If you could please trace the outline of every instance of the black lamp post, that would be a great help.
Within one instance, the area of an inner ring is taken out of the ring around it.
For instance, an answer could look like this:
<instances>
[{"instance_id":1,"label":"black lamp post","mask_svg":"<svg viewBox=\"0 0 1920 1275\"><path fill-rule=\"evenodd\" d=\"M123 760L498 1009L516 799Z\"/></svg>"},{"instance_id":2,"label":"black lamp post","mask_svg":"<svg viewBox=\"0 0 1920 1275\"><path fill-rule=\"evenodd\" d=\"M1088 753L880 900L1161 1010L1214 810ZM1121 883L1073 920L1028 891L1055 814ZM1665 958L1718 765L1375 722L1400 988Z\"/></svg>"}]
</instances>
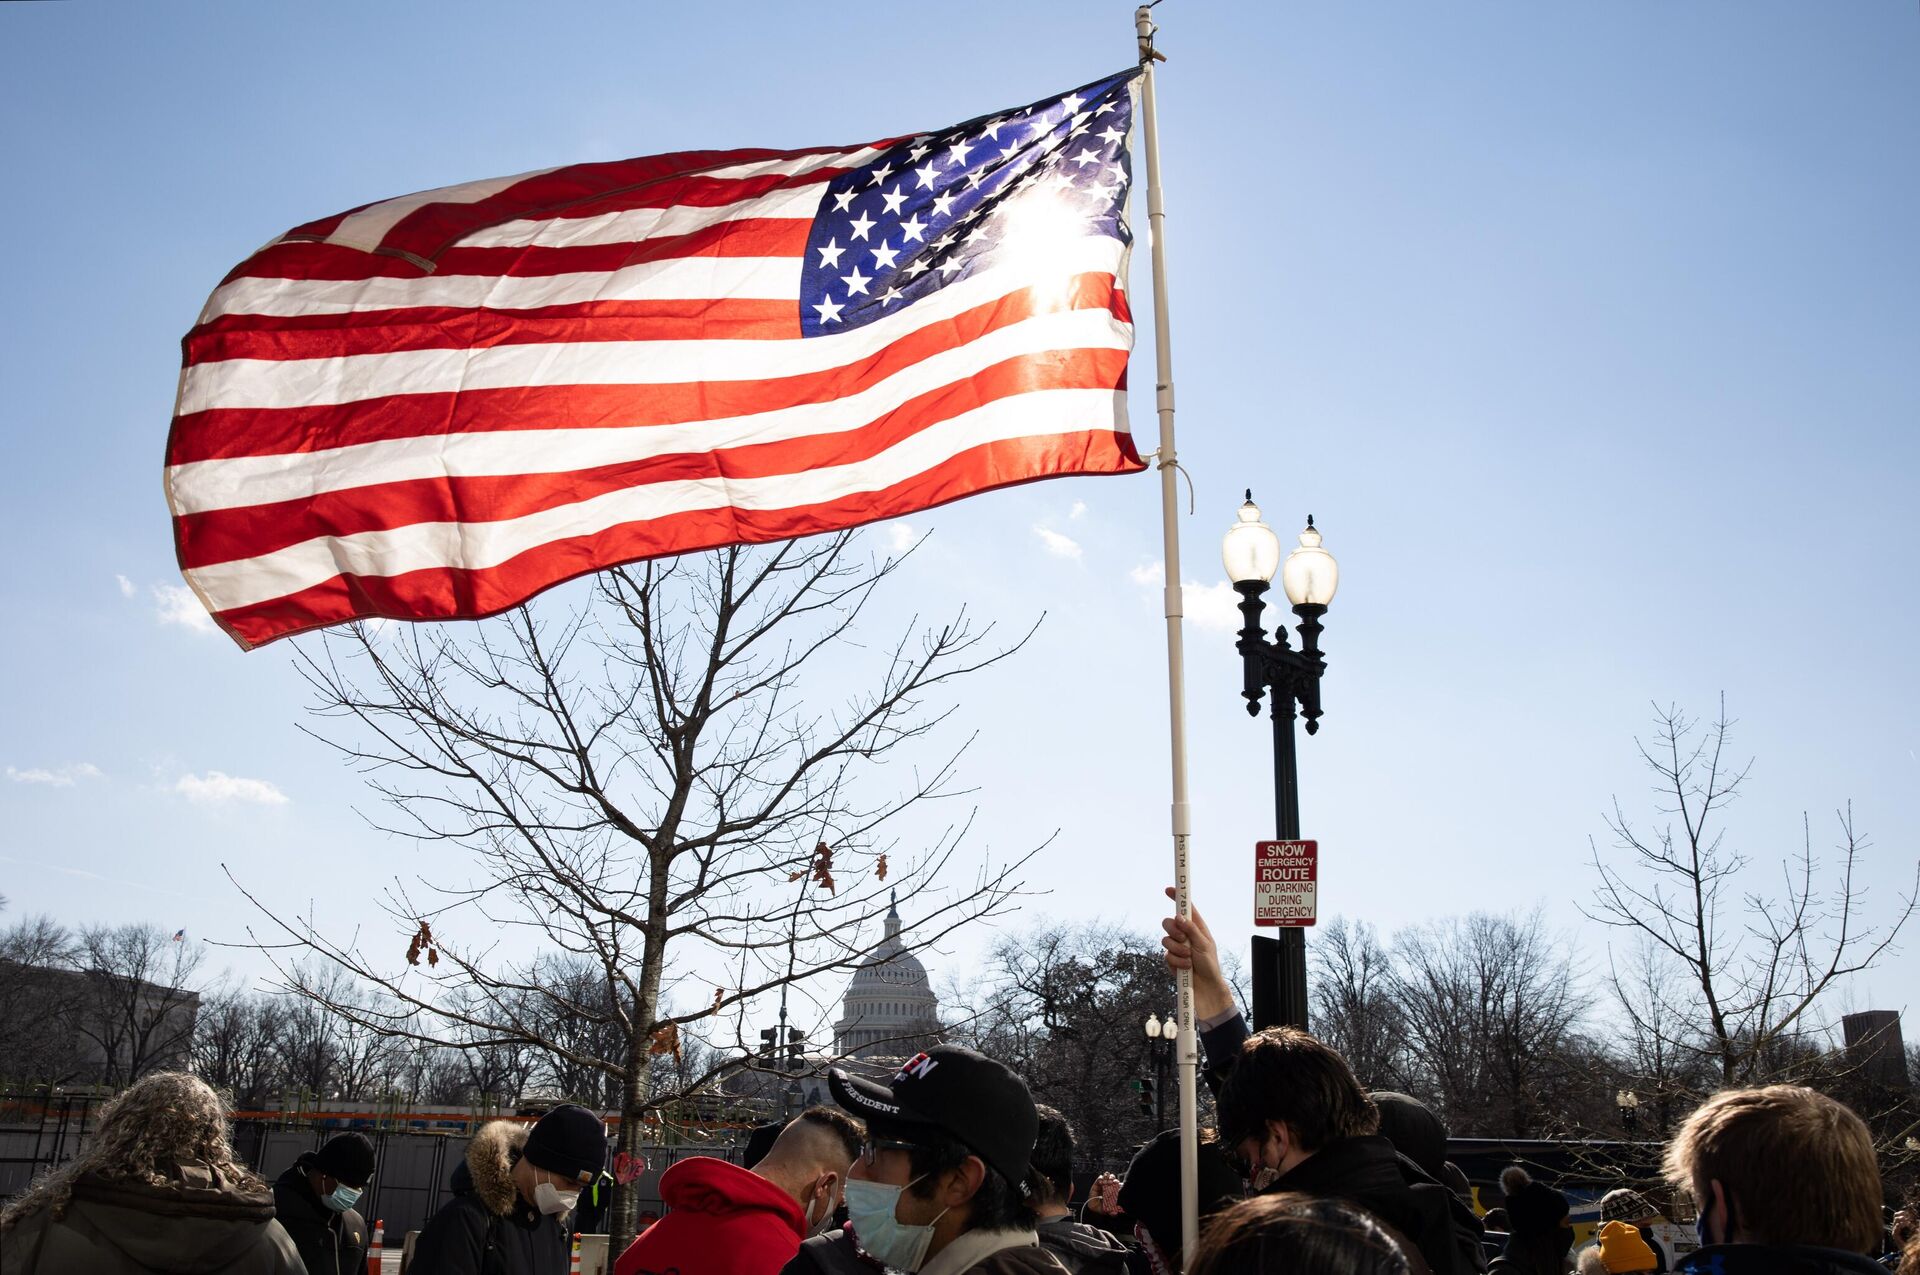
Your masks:
<instances>
[{"instance_id":1,"label":"black lamp post","mask_svg":"<svg viewBox=\"0 0 1920 1275\"><path fill-rule=\"evenodd\" d=\"M1277 835L1280 840L1299 840L1300 828L1294 725L1297 710L1309 734L1317 733L1324 659L1319 647L1320 621L1337 590L1338 568L1310 517L1296 547L1282 562L1280 537L1265 523L1249 492L1222 544L1226 572L1240 596L1244 625L1235 644L1243 659L1243 695L1250 715L1258 715L1262 695L1271 695ZM1288 925L1277 940L1254 939L1255 1027L1288 1025L1306 1029L1308 1017L1304 928ZM1296 617L1301 650L1291 649L1284 625L1277 625L1270 641L1262 629L1263 597L1277 571ZM1276 995L1261 995L1270 976ZM1263 946L1277 953L1262 960Z\"/></svg>"},{"instance_id":2,"label":"black lamp post","mask_svg":"<svg viewBox=\"0 0 1920 1275\"><path fill-rule=\"evenodd\" d=\"M1173 1050L1177 1034L1177 1025L1171 1013L1164 1024L1155 1015L1150 1015L1144 1025L1155 1076L1154 1103L1157 1130L1162 1132L1166 1130L1165 1107L1167 1086L1169 1082Z\"/></svg>"}]
</instances>

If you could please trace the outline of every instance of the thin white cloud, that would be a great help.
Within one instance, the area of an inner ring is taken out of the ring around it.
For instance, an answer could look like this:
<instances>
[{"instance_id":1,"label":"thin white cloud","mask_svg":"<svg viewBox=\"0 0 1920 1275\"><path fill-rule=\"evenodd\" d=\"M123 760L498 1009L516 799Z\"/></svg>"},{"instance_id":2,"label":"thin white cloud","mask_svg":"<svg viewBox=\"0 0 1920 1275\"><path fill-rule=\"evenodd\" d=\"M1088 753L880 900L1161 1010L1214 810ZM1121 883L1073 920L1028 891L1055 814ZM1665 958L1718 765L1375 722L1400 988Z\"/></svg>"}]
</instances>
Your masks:
<instances>
[{"instance_id":1,"label":"thin white cloud","mask_svg":"<svg viewBox=\"0 0 1920 1275\"><path fill-rule=\"evenodd\" d=\"M18 769L9 765L5 771L7 778L13 782L58 787L71 787L81 780L100 778L103 773L91 763L82 762L70 764L55 768L38 768Z\"/></svg>"},{"instance_id":2,"label":"thin white cloud","mask_svg":"<svg viewBox=\"0 0 1920 1275\"><path fill-rule=\"evenodd\" d=\"M185 774L174 784L174 791L196 804L209 805L244 803L267 805L287 804L289 799L276 785L264 780L231 776L219 771L211 770L202 775Z\"/></svg>"},{"instance_id":3,"label":"thin white cloud","mask_svg":"<svg viewBox=\"0 0 1920 1275\"><path fill-rule=\"evenodd\" d=\"M1183 585L1183 608L1185 619L1199 629L1212 632L1236 632L1241 626L1242 618L1238 609L1240 597L1229 582L1223 580L1210 585L1189 579ZM1160 589L1164 580L1164 565L1158 561L1136 565L1129 572L1129 578L1137 587Z\"/></svg>"},{"instance_id":4,"label":"thin white cloud","mask_svg":"<svg viewBox=\"0 0 1920 1275\"><path fill-rule=\"evenodd\" d=\"M116 573L115 578L117 585L122 596L129 599L135 596L137 589L133 582L126 575Z\"/></svg>"},{"instance_id":5,"label":"thin white cloud","mask_svg":"<svg viewBox=\"0 0 1920 1275\"><path fill-rule=\"evenodd\" d=\"M1087 506L1084 501L1076 500L1071 507L1068 516L1070 520L1078 520L1086 514L1087 510Z\"/></svg>"},{"instance_id":6,"label":"thin white cloud","mask_svg":"<svg viewBox=\"0 0 1920 1275\"><path fill-rule=\"evenodd\" d=\"M153 591L159 623L177 625L199 633L212 634L219 632L214 621L193 591L184 585L163 584L154 586Z\"/></svg>"},{"instance_id":7,"label":"thin white cloud","mask_svg":"<svg viewBox=\"0 0 1920 1275\"><path fill-rule=\"evenodd\" d=\"M1042 525L1035 525L1033 529L1044 545L1048 552L1056 556L1077 560L1081 558L1083 551L1081 545L1075 540Z\"/></svg>"},{"instance_id":8,"label":"thin white cloud","mask_svg":"<svg viewBox=\"0 0 1920 1275\"><path fill-rule=\"evenodd\" d=\"M1234 632L1240 628L1242 619L1238 609L1240 597L1229 582L1223 580L1212 585L1202 585L1194 581L1187 581L1182 588L1186 618L1197 628L1213 632Z\"/></svg>"},{"instance_id":9,"label":"thin white cloud","mask_svg":"<svg viewBox=\"0 0 1920 1275\"><path fill-rule=\"evenodd\" d=\"M890 552L897 554L903 553L910 549L920 537L920 532L910 524L896 521L889 524L887 528L887 539Z\"/></svg>"}]
</instances>

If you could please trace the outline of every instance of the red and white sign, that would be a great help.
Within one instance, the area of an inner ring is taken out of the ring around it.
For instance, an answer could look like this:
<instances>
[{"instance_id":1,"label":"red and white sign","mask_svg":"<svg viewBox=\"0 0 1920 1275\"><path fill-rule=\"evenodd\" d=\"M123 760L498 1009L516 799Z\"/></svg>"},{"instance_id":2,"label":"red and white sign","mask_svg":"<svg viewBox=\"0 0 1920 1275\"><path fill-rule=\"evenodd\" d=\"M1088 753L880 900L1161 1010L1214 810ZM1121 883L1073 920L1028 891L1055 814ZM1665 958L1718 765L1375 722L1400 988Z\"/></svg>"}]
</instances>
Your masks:
<instances>
[{"instance_id":1,"label":"red and white sign","mask_svg":"<svg viewBox=\"0 0 1920 1275\"><path fill-rule=\"evenodd\" d=\"M1312 926L1317 920L1317 841L1264 841L1257 843L1254 924L1262 926Z\"/></svg>"}]
</instances>

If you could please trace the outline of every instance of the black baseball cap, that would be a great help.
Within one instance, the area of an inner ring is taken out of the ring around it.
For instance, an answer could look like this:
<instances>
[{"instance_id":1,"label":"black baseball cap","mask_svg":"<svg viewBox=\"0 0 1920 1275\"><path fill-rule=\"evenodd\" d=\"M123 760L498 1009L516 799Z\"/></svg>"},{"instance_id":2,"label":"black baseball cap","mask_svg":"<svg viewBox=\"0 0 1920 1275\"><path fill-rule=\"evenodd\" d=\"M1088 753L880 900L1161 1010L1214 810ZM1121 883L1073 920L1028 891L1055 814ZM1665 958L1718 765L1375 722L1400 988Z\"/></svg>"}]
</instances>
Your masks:
<instances>
[{"instance_id":1,"label":"black baseball cap","mask_svg":"<svg viewBox=\"0 0 1920 1275\"><path fill-rule=\"evenodd\" d=\"M1032 1193L1027 1181L1038 1124L1037 1113L1027 1084L1007 1066L963 1046L939 1045L905 1062L885 1086L833 1067L828 1074L830 1089L838 1105L865 1120L874 1131L896 1135L903 1141L915 1141L915 1133L941 1133L961 1143L1002 1176L1024 1198Z\"/></svg>"}]
</instances>

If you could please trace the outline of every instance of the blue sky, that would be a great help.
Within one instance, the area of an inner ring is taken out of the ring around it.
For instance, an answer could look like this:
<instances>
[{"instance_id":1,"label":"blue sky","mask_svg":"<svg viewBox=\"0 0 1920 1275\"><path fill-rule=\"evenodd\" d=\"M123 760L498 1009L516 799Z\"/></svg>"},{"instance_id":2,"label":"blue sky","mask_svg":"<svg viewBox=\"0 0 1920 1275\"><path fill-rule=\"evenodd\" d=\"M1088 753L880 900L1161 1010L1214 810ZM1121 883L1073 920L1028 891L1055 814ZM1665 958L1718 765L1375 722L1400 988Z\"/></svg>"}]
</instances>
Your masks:
<instances>
[{"instance_id":1,"label":"blue sky","mask_svg":"<svg viewBox=\"0 0 1920 1275\"><path fill-rule=\"evenodd\" d=\"M1879 911L1910 877L1920 839L1920 680L1913 658L1920 460L1920 171L1913 162L1920 13L1912 4L1250 5L1171 0L1158 10L1181 455L1196 488L1183 572L1197 587L1189 666L1198 897L1238 945L1250 907L1251 843L1271 830L1268 732L1242 712L1216 545L1247 485L1284 532L1314 512L1344 573L1326 631L1325 728L1302 746L1304 828L1323 843L1322 908L1394 927L1453 912L1540 906L1599 966L1607 937L1580 919L1587 849L1613 796L1651 813L1632 743L1658 700L1709 713L1723 691L1755 768L1729 836L1764 864L1795 847L1803 809L1823 846L1846 799L1876 845L1867 876ZM0 6L0 140L9 177L0 520L9 550L0 645L0 894L71 922L148 919L210 939L241 940L249 913L219 868L227 862L277 902L346 925L416 852L366 829L355 778L298 729L305 697L285 646L245 655L197 622L174 567L159 472L183 332L227 268L286 227L379 197L549 165L689 148L844 143L954 122L1090 80L1131 60L1127 5L986 3L955 10L754 4L648 12L634 5L329 5L324 19L251 4ZM1147 476L1031 485L908 520L935 533L892 601L894 619L958 603L1013 628L1048 617L1019 663L973 686L955 726L981 732L963 775L980 792L976 844L1001 854L1061 833L1030 873L1035 918L1105 917L1152 927L1167 863L1163 649L1151 567L1158 555L1157 484ZM1903 1009L1920 974L1919 931L1854 1000ZM1133 427L1153 446L1151 391L1135 390ZM930 963L962 967L991 936L982 932ZM1151 386L1151 339L1143 321L1133 380ZM1145 253L1132 283L1146 313Z\"/></svg>"}]
</instances>

